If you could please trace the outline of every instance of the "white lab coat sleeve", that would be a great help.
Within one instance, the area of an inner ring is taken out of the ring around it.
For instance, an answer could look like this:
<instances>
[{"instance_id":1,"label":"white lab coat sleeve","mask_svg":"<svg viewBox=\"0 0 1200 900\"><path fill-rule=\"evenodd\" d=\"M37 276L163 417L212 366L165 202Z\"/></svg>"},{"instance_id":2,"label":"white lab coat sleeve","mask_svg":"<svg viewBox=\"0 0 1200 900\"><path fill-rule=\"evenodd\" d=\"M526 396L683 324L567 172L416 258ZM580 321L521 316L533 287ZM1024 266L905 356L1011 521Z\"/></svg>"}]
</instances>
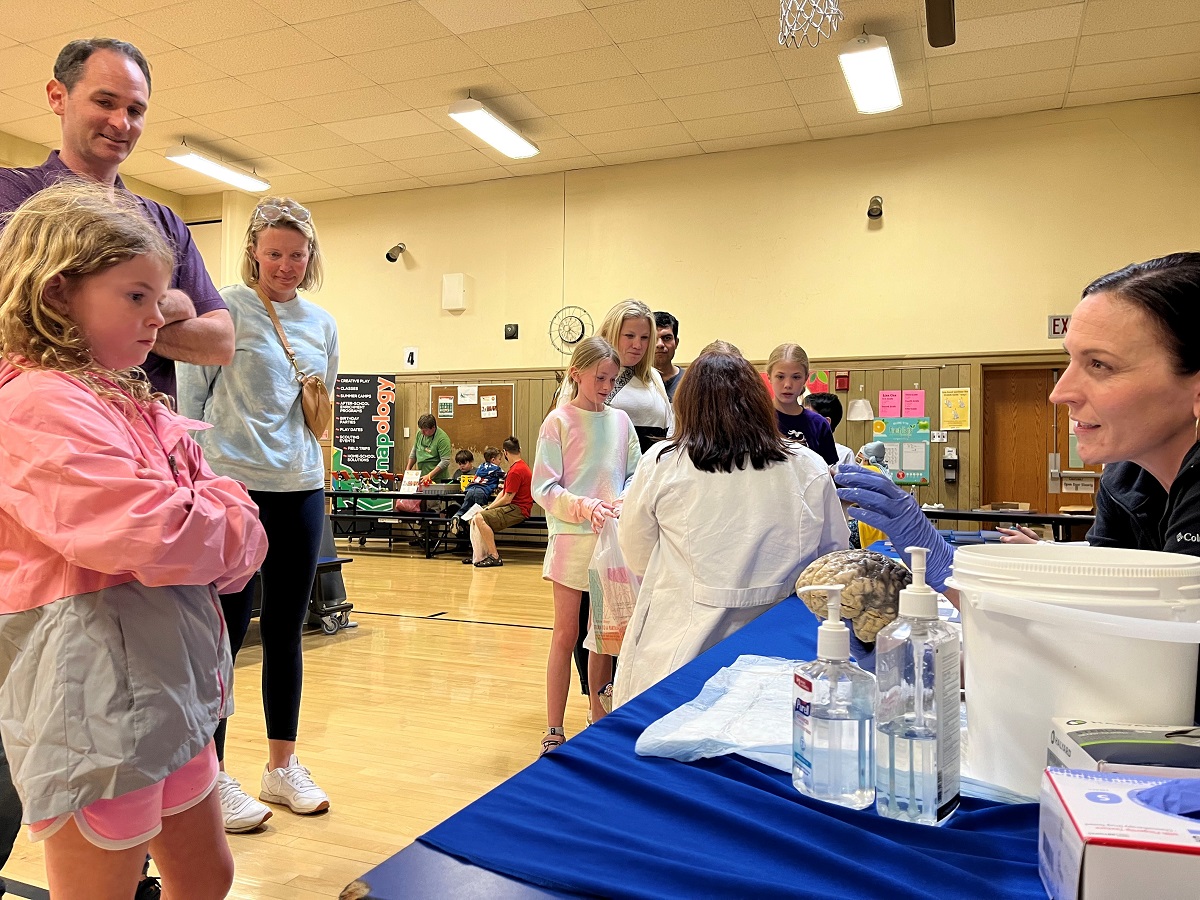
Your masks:
<instances>
[{"instance_id":1,"label":"white lab coat sleeve","mask_svg":"<svg viewBox=\"0 0 1200 900\"><path fill-rule=\"evenodd\" d=\"M574 523L589 521L596 501L572 493L563 486L564 470L560 424L554 415L547 417L540 430L532 475L531 493L535 501L550 515L563 522Z\"/></svg>"},{"instance_id":2,"label":"white lab coat sleeve","mask_svg":"<svg viewBox=\"0 0 1200 900\"><path fill-rule=\"evenodd\" d=\"M805 491L804 502L810 511L814 521L819 524L819 532L816 550L818 557L835 551L848 549L849 543L849 532L833 479L825 472L812 480Z\"/></svg>"},{"instance_id":3,"label":"white lab coat sleeve","mask_svg":"<svg viewBox=\"0 0 1200 900\"><path fill-rule=\"evenodd\" d=\"M640 576L644 576L651 556L660 539L660 530L655 511L657 488L654 477L659 466L657 454L642 456L625 498L619 522L618 537L622 554L628 567Z\"/></svg>"}]
</instances>

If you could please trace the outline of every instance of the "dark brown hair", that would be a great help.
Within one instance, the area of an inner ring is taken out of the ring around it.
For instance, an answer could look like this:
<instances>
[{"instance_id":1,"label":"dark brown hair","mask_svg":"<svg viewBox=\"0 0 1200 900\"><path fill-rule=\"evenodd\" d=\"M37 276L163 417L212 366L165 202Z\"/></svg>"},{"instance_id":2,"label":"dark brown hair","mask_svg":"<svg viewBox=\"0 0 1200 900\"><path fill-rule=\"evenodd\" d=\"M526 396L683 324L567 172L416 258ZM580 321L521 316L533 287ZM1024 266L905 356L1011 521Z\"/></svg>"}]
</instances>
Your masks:
<instances>
[{"instance_id":1,"label":"dark brown hair","mask_svg":"<svg viewBox=\"0 0 1200 900\"><path fill-rule=\"evenodd\" d=\"M492 463L500 456L501 452L498 448L491 446L486 446L483 452L484 460L487 462Z\"/></svg>"},{"instance_id":2,"label":"dark brown hair","mask_svg":"<svg viewBox=\"0 0 1200 900\"><path fill-rule=\"evenodd\" d=\"M504 451L511 453L521 453L521 446L519 440L516 436L509 436L503 440L502 445Z\"/></svg>"},{"instance_id":3,"label":"dark brown hair","mask_svg":"<svg viewBox=\"0 0 1200 900\"><path fill-rule=\"evenodd\" d=\"M731 343L717 341L707 346L685 371L675 396L676 434L659 457L680 448L686 452L697 469L708 472L732 472L734 468L745 469L748 464L758 471L790 457L788 443L777 427L774 407L760 374Z\"/></svg>"},{"instance_id":4,"label":"dark brown hair","mask_svg":"<svg viewBox=\"0 0 1200 900\"><path fill-rule=\"evenodd\" d=\"M470 450L464 448L458 450L455 455L455 460L456 464L473 463L475 458L474 453Z\"/></svg>"},{"instance_id":5,"label":"dark brown hair","mask_svg":"<svg viewBox=\"0 0 1200 900\"><path fill-rule=\"evenodd\" d=\"M437 422L433 415L427 413L420 416L417 422L419 429L433 428L437 428Z\"/></svg>"}]
</instances>

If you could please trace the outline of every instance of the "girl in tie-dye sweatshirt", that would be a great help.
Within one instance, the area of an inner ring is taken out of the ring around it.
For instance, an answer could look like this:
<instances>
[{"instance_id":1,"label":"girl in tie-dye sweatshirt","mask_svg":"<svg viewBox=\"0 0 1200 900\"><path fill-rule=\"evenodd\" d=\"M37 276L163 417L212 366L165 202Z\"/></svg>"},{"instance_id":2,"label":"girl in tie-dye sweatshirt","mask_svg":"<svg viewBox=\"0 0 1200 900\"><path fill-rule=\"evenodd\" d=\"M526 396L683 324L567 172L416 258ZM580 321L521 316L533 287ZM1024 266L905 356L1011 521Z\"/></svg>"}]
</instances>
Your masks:
<instances>
[{"instance_id":1,"label":"girl in tie-dye sweatshirt","mask_svg":"<svg viewBox=\"0 0 1200 900\"><path fill-rule=\"evenodd\" d=\"M546 510L549 540L542 576L553 584L554 628L547 668L547 705L548 729L541 752L547 752L565 741L563 725L570 678L570 660L578 635L581 593L588 589L588 565L604 520L618 516L620 502L640 459L639 441L627 413L604 404L620 368L616 352L603 338L593 337L580 343L572 356L566 389L571 400L549 413L540 430L534 466L532 492L535 500ZM589 659L590 704L593 721L605 715L597 690L611 683L612 658L591 652Z\"/></svg>"}]
</instances>

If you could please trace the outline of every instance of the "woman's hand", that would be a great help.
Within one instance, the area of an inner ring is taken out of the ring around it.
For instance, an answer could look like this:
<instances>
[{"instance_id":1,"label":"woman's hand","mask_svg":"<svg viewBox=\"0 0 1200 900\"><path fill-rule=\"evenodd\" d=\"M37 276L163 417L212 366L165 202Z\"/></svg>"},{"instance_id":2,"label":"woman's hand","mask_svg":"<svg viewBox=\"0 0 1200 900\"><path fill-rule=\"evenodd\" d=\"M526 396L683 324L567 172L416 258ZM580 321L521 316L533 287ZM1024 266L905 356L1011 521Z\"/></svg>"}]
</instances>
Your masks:
<instances>
[{"instance_id":1,"label":"woman's hand","mask_svg":"<svg viewBox=\"0 0 1200 900\"><path fill-rule=\"evenodd\" d=\"M1032 544L1040 542L1042 540L1038 534L1031 529L1025 526L1018 525L1014 528L997 527L997 531L1002 535L1001 540L1002 543L1021 544Z\"/></svg>"},{"instance_id":2,"label":"woman's hand","mask_svg":"<svg viewBox=\"0 0 1200 900\"><path fill-rule=\"evenodd\" d=\"M432 484L433 480L432 475L424 475L419 480L419 485L423 487Z\"/></svg>"}]
</instances>

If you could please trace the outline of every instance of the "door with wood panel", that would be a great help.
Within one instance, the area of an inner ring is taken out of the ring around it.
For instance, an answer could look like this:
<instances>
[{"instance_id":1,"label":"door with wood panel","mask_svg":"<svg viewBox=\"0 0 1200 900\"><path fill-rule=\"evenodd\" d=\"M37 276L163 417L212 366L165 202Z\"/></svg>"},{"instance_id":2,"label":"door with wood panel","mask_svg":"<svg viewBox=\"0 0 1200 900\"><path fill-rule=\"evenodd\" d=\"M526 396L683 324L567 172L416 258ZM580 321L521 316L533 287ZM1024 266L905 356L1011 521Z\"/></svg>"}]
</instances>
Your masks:
<instances>
[{"instance_id":1,"label":"door with wood panel","mask_svg":"<svg viewBox=\"0 0 1200 900\"><path fill-rule=\"evenodd\" d=\"M983 396L981 502L1016 501L1029 503L1032 511L1058 513L1063 506L1092 506L1101 466L1084 466L1074 452L1074 440L1065 406L1054 406L1048 399L1061 369L1043 366L1015 368L988 367L983 370Z\"/></svg>"}]
</instances>

